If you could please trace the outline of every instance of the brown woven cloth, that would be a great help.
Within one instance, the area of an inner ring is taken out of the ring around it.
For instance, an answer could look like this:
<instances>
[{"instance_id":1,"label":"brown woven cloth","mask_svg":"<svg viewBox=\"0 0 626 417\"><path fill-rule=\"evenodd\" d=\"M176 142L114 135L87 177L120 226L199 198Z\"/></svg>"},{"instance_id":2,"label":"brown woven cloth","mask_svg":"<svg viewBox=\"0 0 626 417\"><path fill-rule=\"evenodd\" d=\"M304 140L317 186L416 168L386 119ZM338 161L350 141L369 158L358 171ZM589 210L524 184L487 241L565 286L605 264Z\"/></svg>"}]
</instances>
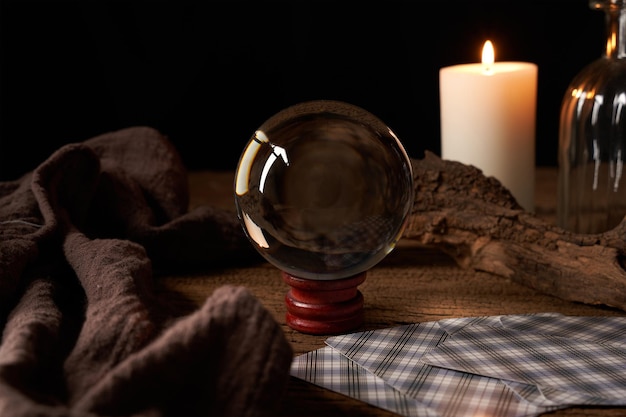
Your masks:
<instances>
[{"instance_id":1,"label":"brown woven cloth","mask_svg":"<svg viewBox=\"0 0 626 417\"><path fill-rule=\"evenodd\" d=\"M182 313L152 290L156 271L255 259L234 213L208 206L188 211L187 174L177 153L166 137L149 127L132 127L62 147L34 171L15 181L0 183L0 324L3 328L0 350L0 416L202 416L222 415L255 416L274 415L288 379L293 352L279 325L250 292L243 287L225 286L218 289L198 308Z\"/></svg>"}]
</instances>

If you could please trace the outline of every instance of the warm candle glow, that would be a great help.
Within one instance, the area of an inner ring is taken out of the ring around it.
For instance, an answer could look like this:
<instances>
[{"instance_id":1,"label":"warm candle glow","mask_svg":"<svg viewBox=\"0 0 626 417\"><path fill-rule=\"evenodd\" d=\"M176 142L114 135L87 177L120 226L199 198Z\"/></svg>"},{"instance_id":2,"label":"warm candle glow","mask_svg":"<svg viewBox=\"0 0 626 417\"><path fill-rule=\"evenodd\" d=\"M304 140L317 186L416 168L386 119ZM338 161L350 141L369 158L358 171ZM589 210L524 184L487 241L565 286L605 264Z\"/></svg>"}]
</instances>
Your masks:
<instances>
[{"instance_id":1,"label":"warm candle glow","mask_svg":"<svg viewBox=\"0 0 626 417\"><path fill-rule=\"evenodd\" d=\"M537 79L537 65L524 62L495 62L493 44L488 40L483 47L482 62L450 66L440 70L441 142L441 154L443 159L453 160L477 167L487 176L493 176L509 189L520 205L530 212L534 210L535 152L535 122Z\"/></svg>"},{"instance_id":2,"label":"warm candle glow","mask_svg":"<svg viewBox=\"0 0 626 417\"><path fill-rule=\"evenodd\" d=\"M482 55L482 61L483 67L485 72L490 73L492 69L495 59L495 54L493 45L491 41L487 40L483 46Z\"/></svg>"}]
</instances>

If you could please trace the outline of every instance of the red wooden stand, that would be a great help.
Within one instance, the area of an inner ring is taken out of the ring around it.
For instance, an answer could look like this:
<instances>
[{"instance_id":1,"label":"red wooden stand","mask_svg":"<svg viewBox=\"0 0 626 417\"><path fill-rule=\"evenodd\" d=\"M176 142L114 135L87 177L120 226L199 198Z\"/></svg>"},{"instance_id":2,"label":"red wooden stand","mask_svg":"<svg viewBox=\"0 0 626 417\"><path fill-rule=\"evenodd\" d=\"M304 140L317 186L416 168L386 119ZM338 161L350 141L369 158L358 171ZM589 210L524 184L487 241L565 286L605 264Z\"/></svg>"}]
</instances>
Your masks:
<instances>
[{"instance_id":1,"label":"red wooden stand","mask_svg":"<svg viewBox=\"0 0 626 417\"><path fill-rule=\"evenodd\" d=\"M303 333L314 334L338 334L357 329L364 322L363 307L364 301L361 293L357 288L366 278L365 272L359 274L352 277L335 280L315 280L298 278L282 271L283 280L289 285L290 289L285 298L287 308L286 319L287 324L292 328Z\"/></svg>"}]
</instances>

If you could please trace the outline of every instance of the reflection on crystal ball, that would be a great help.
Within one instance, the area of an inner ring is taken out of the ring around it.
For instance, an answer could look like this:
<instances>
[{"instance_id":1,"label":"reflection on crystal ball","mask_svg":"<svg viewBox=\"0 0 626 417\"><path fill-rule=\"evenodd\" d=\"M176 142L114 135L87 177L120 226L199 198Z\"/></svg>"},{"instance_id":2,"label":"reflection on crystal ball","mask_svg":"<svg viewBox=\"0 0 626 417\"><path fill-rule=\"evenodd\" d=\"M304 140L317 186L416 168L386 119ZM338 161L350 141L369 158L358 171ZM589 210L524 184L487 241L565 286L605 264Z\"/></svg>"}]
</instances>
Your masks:
<instances>
[{"instance_id":1,"label":"reflection on crystal ball","mask_svg":"<svg viewBox=\"0 0 626 417\"><path fill-rule=\"evenodd\" d=\"M283 110L268 119L253 135L240 157L235 180L235 199L238 216L248 238L264 258L281 270L299 278L325 280L346 278L368 270L379 262L394 248L404 229L413 203L413 176L410 160L398 138L382 121L363 109L343 102L320 100L301 103Z\"/></svg>"}]
</instances>

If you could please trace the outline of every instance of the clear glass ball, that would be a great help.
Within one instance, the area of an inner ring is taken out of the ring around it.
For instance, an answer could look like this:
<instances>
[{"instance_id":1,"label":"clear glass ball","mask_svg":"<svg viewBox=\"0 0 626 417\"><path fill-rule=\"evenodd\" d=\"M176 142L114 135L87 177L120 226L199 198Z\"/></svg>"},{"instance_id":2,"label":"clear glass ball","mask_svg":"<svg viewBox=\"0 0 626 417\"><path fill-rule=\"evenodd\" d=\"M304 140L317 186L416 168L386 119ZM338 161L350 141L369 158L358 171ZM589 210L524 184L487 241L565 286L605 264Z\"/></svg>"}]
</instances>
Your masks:
<instances>
[{"instance_id":1,"label":"clear glass ball","mask_svg":"<svg viewBox=\"0 0 626 417\"><path fill-rule=\"evenodd\" d=\"M401 142L389 127L366 110L347 103L329 100L318 100L298 104L278 112L259 127L247 144L238 163L235 179L235 200L238 217L249 240L264 258L281 270L296 277L317 280L332 280L350 277L370 269L392 251L402 234L413 204L413 176L411 162Z\"/></svg>"}]
</instances>

